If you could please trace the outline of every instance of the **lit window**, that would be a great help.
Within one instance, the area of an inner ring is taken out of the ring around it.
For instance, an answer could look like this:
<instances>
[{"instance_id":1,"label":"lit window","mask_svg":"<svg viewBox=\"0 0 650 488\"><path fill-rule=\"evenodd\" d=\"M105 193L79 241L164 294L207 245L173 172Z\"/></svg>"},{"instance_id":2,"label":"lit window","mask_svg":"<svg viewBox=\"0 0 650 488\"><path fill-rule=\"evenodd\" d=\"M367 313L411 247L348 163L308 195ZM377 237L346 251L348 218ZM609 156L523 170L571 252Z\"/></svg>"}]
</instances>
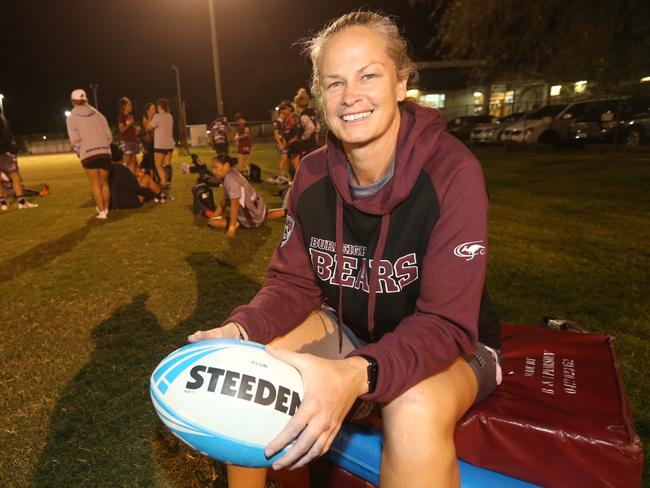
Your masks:
<instances>
[{"instance_id":1,"label":"lit window","mask_svg":"<svg viewBox=\"0 0 650 488\"><path fill-rule=\"evenodd\" d=\"M641 78L640 82L650 82L650 76L648 76Z\"/></svg>"},{"instance_id":2,"label":"lit window","mask_svg":"<svg viewBox=\"0 0 650 488\"><path fill-rule=\"evenodd\" d=\"M550 87L550 96L559 96L561 92L561 85L555 85Z\"/></svg>"},{"instance_id":3,"label":"lit window","mask_svg":"<svg viewBox=\"0 0 650 488\"><path fill-rule=\"evenodd\" d=\"M514 99L514 91L506 91L504 97L504 101L506 104L510 104L513 103Z\"/></svg>"},{"instance_id":4,"label":"lit window","mask_svg":"<svg viewBox=\"0 0 650 488\"><path fill-rule=\"evenodd\" d=\"M582 80L575 83L574 84L574 91L577 93L583 93L586 89L587 85L587 81L586 80Z\"/></svg>"},{"instance_id":5,"label":"lit window","mask_svg":"<svg viewBox=\"0 0 650 488\"><path fill-rule=\"evenodd\" d=\"M425 94L420 96L420 101L432 107L437 108L444 108L445 104L445 94Z\"/></svg>"},{"instance_id":6,"label":"lit window","mask_svg":"<svg viewBox=\"0 0 650 488\"><path fill-rule=\"evenodd\" d=\"M408 89L406 93L407 98L411 98L418 99L420 94L420 91L417 89Z\"/></svg>"}]
</instances>

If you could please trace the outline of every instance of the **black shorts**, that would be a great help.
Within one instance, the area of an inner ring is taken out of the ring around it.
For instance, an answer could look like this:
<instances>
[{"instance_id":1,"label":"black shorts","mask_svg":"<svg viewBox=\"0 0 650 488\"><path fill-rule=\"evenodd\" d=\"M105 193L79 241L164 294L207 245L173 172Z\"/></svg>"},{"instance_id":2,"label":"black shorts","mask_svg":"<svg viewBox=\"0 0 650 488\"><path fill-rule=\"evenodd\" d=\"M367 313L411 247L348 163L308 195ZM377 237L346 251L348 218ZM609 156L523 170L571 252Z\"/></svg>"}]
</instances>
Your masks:
<instances>
[{"instance_id":1,"label":"black shorts","mask_svg":"<svg viewBox=\"0 0 650 488\"><path fill-rule=\"evenodd\" d=\"M160 154L166 155L171 153L173 152L173 148L171 149L166 149L154 148L154 152Z\"/></svg>"},{"instance_id":2,"label":"black shorts","mask_svg":"<svg viewBox=\"0 0 650 488\"><path fill-rule=\"evenodd\" d=\"M216 154L228 154L229 147L228 143L215 143L214 147Z\"/></svg>"},{"instance_id":3,"label":"black shorts","mask_svg":"<svg viewBox=\"0 0 650 488\"><path fill-rule=\"evenodd\" d=\"M106 156L90 159L85 160L81 162L84 169L99 169L109 171L112 169L111 160L110 156L106 155Z\"/></svg>"},{"instance_id":4,"label":"black shorts","mask_svg":"<svg viewBox=\"0 0 650 488\"><path fill-rule=\"evenodd\" d=\"M294 143L290 144L288 148L288 157L291 159L296 156L300 155L302 146L299 141Z\"/></svg>"}]
</instances>

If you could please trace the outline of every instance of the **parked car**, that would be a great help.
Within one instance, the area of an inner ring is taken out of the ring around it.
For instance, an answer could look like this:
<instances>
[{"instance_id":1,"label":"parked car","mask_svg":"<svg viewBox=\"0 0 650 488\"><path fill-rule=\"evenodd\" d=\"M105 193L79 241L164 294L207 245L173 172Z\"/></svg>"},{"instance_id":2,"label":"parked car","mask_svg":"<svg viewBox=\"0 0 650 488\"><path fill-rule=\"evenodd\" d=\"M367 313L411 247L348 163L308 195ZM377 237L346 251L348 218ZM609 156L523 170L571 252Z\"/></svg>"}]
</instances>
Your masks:
<instances>
[{"instance_id":1,"label":"parked car","mask_svg":"<svg viewBox=\"0 0 650 488\"><path fill-rule=\"evenodd\" d=\"M621 99L613 111L602 112L597 120L580 122L574 126L573 137L580 140L613 143L623 143L627 145L637 145L647 140L650 135L650 95L644 95Z\"/></svg>"},{"instance_id":2,"label":"parked car","mask_svg":"<svg viewBox=\"0 0 650 488\"><path fill-rule=\"evenodd\" d=\"M531 143L538 142L545 142L539 140L541 135L547 131L554 117L566 108L567 104L550 104L527 114L518 121L512 124L503 130L500 136L500 141L505 142L527 142Z\"/></svg>"},{"instance_id":3,"label":"parked car","mask_svg":"<svg viewBox=\"0 0 650 488\"><path fill-rule=\"evenodd\" d=\"M499 118L495 123L485 124L480 124L474 127L471 132L470 139L473 142L486 144L498 142L501 134L507 127L521 119L525 114L525 112L518 112Z\"/></svg>"},{"instance_id":4,"label":"parked car","mask_svg":"<svg viewBox=\"0 0 650 488\"><path fill-rule=\"evenodd\" d=\"M615 125L619 121L622 110L630 97L620 96L618 97L606 97L575 102L570 104L554 118L548 130L544 135L545 142L554 143L597 141L601 139L601 129L608 124Z\"/></svg>"},{"instance_id":5,"label":"parked car","mask_svg":"<svg viewBox=\"0 0 650 488\"><path fill-rule=\"evenodd\" d=\"M469 140L472 129L479 124L491 124L497 121L495 117L488 115L474 115L470 116L465 116L457 117L447 124L447 131L461 140Z\"/></svg>"},{"instance_id":6,"label":"parked car","mask_svg":"<svg viewBox=\"0 0 650 488\"><path fill-rule=\"evenodd\" d=\"M643 117L631 119L624 128L622 138L625 144L629 146L634 146L643 143L650 143L650 112Z\"/></svg>"}]
</instances>

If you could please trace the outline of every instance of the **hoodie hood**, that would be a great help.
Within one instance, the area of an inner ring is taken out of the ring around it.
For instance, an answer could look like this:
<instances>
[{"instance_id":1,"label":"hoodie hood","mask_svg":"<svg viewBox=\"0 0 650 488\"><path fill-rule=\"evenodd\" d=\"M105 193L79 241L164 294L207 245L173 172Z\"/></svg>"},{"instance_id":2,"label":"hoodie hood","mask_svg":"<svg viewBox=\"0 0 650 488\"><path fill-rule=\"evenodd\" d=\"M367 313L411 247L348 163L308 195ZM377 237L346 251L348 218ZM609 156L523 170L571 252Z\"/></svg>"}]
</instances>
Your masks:
<instances>
[{"instance_id":1,"label":"hoodie hood","mask_svg":"<svg viewBox=\"0 0 650 488\"><path fill-rule=\"evenodd\" d=\"M363 199L353 200L350 191L349 181L348 162L340 140L328 133L327 148L328 171L338 194L346 204L355 206L359 210L365 213L379 216L389 214L398 205L405 200L410 193L422 169L438 140L439 135L445 128L445 124L438 110L431 108L424 107L412 101L405 101L400 104L400 113L401 119L395 155L394 176L388 184L373 196Z\"/></svg>"},{"instance_id":2,"label":"hoodie hood","mask_svg":"<svg viewBox=\"0 0 650 488\"><path fill-rule=\"evenodd\" d=\"M88 105L77 105L79 106L75 106L72 110L71 113L77 116L85 117L89 117L95 115L98 111L92 107Z\"/></svg>"}]
</instances>

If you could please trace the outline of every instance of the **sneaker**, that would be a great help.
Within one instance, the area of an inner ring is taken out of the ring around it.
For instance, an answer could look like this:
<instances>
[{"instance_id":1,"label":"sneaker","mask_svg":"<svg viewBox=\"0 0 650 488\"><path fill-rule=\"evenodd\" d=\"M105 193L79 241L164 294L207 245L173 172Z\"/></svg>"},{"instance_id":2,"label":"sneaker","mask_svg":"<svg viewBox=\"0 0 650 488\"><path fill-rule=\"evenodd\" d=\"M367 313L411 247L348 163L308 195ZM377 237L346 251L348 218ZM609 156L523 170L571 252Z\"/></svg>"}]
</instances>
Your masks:
<instances>
[{"instance_id":1,"label":"sneaker","mask_svg":"<svg viewBox=\"0 0 650 488\"><path fill-rule=\"evenodd\" d=\"M25 203L19 203L18 208L21 209L25 209L34 208L38 207L38 204L36 204L29 202L26 201Z\"/></svg>"},{"instance_id":2,"label":"sneaker","mask_svg":"<svg viewBox=\"0 0 650 488\"><path fill-rule=\"evenodd\" d=\"M107 213L105 211L101 211L96 215L96 219L107 219L108 217Z\"/></svg>"},{"instance_id":3,"label":"sneaker","mask_svg":"<svg viewBox=\"0 0 650 488\"><path fill-rule=\"evenodd\" d=\"M3 212L4 211L8 210L9 206L7 202L5 201L4 201L0 204L0 208Z\"/></svg>"}]
</instances>

